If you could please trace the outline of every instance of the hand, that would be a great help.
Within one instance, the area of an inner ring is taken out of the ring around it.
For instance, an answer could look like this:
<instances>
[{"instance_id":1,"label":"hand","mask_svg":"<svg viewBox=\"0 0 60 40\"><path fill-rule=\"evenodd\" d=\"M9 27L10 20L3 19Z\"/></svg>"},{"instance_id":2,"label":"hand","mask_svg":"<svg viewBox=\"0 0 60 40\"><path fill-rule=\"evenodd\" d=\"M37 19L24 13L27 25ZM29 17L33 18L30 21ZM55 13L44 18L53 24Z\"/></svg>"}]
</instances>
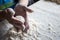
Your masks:
<instances>
[{"instance_id":1,"label":"hand","mask_svg":"<svg viewBox=\"0 0 60 40\"><path fill-rule=\"evenodd\" d=\"M17 19L16 17L12 17L11 19L8 19L9 23L10 23L17 29L17 33L20 29L21 30L23 31L24 27L22 22Z\"/></svg>"},{"instance_id":2,"label":"hand","mask_svg":"<svg viewBox=\"0 0 60 40\"><path fill-rule=\"evenodd\" d=\"M20 21L18 21L20 20L15 17L14 16L15 12L11 9L7 9L8 14L9 12L7 19L9 22L10 23L14 25L14 27L18 30L16 31L22 30L23 32L24 27L22 22ZM6 14L7 14L7 13L6 12ZM9 17L9 18L8 19L8 17Z\"/></svg>"},{"instance_id":3,"label":"hand","mask_svg":"<svg viewBox=\"0 0 60 40\"><path fill-rule=\"evenodd\" d=\"M20 20L15 17L14 17L13 13L14 15L14 13L11 8L9 8L5 10L0 12L0 18L3 19L7 19L9 23L11 23L17 30L18 32L19 29L23 30L23 23L20 21L18 21Z\"/></svg>"},{"instance_id":4,"label":"hand","mask_svg":"<svg viewBox=\"0 0 60 40\"><path fill-rule=\"evenodd\" d=\"M21 5L17 5L14 9L16 13L15 12L15 16L21 15L22 16L26 14L26 12L31 12L29 13L34 12L32 10L26 7Z\"/></svg>"},{"instance_id":5,"label":"hand","mask_svg":"<svg viewBox=\"0 0 60 40\"><path fill-rule=\"evenodd\" d=\"M27 10L29 12L34 12L30 9L26 8L26 7L21 5L17 5L14 10L16 11L14 12L16 12L14 16L18 16L19 15L23 17L24 17L25 21L24 26L25 24L25 28L24 32L27 33L27 31L29 28L29 26L27 20L28 20L27 17L27 12L26 14Z\"/></svg>"}]
</instances>

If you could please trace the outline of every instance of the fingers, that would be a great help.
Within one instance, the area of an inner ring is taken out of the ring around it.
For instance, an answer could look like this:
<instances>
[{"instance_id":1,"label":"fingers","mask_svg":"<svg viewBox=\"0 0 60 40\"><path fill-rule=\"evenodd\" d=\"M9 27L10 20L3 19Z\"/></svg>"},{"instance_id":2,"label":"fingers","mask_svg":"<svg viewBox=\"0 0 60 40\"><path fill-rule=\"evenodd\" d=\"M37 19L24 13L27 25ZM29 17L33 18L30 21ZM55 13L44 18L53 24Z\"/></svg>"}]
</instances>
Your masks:
<instances>
[{"instance_id":1,"label":"fingers","mask_svg":"<svg viewBox=\"0 0 60 40\"><path fill-rule=\"evenodd\" d=\"M6 15L4 15L5 19L9 19L7 20L11 19L11 18L15 13L15 12L12 8L8 8L4 10L3 13L4 14Z\"/></svg>"},{"instance_id":2,"label":"fingers","mask_svg":"<svg viewBox=\"0 0 60 40\"><path fill-rule=\"evenodd\" d=\"M11 20L15 23L19 25L24 23L20 22L22 21L18 21L20 20L15 17L12 17Z\"/></svg>"},{"instance_id":3,"label":"fingers","mask_svg":"<svg viewBox=\"0 0 60 40\"><path fill-rule=\"evenodd\" d=\"M19 11L19 10L23 12L26 11L32 13L34 11L26 7L21 5L17 5L14 9L15 11Z\"/></svg>"},{"instance_id":4,"label":"fingers","mask_svg":"<svg viewBox=\"0 0 60 40\"><path fill-rule=\"evenodd\" d=\"M9 14L14 15L15 15L15 11L11 8L8 8L6 9Z\"/></svg>"},{"instance_id":5,"label":"fingers","mask_svg":"<svg viewBox=\"0 0 60 40\"><path fill-rule=\"evenodd\" d=\"M25 10L31 13L34 11L26 7L23 7Z\"/></svg>"},{"instance_id":6,"label":"fingers","mask_svg":"<svg viewBox=\"0 0 60 40\"><path fill-rule=\"evenodd\" d=\"M22 22L17 19L18 18L13 17L11 21L10 19L10 23L18 30L16 31L23 30L25 29L25 27Z\"/></svg>"}]
</instances>

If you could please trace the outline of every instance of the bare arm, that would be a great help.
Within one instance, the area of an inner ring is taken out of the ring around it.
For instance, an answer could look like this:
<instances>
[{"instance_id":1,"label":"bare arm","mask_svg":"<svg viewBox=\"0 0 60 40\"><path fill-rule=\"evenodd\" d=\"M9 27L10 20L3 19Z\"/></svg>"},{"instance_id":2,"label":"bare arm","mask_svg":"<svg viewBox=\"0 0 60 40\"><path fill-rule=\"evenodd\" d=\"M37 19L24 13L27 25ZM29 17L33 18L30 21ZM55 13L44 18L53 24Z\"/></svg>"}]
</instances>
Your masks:
<instances>
[{"instance_id":1,"label":"bare arm","mask_svg":"<svg viewBox=\"0 0 60 40\"><path fill-rule=\"evenodd\" d=\"M24 6L27 6L28 4L28 0L19 0L19 3Z\"/></svg>"}]
</instances>

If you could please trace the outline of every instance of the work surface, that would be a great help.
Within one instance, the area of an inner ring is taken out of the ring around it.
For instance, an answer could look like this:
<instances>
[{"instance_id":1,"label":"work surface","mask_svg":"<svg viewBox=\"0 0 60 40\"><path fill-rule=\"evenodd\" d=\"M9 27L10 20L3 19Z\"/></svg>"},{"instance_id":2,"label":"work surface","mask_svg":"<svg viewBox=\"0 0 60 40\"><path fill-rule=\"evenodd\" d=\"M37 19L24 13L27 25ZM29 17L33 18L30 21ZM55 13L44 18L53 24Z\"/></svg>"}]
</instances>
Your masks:
<instances>
[{"instance_id":1,"label":"work surface","mask_svg":"<svg viewBox=\"0 0 60 40\"><path fill-rule=\"evenodd\" d=\"M37 3L34 4L29 7L31 9L35 12L28 14L28 18L29 18L29 25L30 25L30 28L27 34L24 34L25 36L22 36L21 34L17 35L18 33L15 32L14 31L9 31L9 32L13 32L11 34L13 33L13 35L10 35L10 38L12 38L12 40L22 40L23 39L23 40L60 40L60 5L58 5L54 3L51 3L52 2L38 1ZM4 34L5 30L7 30L7 28L6 27L11 27L8 25L8 23L5 22L5 23L0 23L0 37L2 33ZM1 29L1 26L4 30ZM4 25L4 24L6 24ZM14 34L16 34L14 35ZM3 21L4 22L4 21ZM1 24L2 24L2 25ZM7 26L6 26L7 25ZM5 27L4 27L5 26ZM5 28L6 28L6 29ZM3 32L2 32L3 31ZM17 35L17 36L16 35Z\"/></svg>"},{"instance_id":2,"label":"work surface","mask_svg":"<svg viewBox=\"0 0 60 40\"><path fill-rule=\"evenodd\" d=\"M54 3L43 1L38 1L38 2L34 4L29 7L30 8L35 11L31 14L29 14L29 17L33 19L33 21L34 19L36 23L37 21L36 25L37 23L37 28L36 28L37 30L37 34L35 34L39 37L36 39L41 40L60 40L60 5L58 5ZM39 35L38 36L38 34L39 34Z\"/></svg>"}]
</instances>

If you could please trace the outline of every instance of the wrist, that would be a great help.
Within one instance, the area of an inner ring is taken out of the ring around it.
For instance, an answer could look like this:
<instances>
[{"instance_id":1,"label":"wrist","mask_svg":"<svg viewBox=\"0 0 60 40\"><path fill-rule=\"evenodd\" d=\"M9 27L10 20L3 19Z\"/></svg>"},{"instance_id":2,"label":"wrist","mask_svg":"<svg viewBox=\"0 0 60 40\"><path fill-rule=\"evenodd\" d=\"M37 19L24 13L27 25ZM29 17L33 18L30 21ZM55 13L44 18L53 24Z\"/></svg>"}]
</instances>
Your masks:
<instances>
[{"instance_id":1,"label":"wrist","mask_svg":"<svg viewBox=\"0 0 60 40\"><path fill-rule=\"evenodd\" d=\"M17 3L16 7L18 5L26 7L28 6L21 3Z\"/></svg>"}]
</instances>

